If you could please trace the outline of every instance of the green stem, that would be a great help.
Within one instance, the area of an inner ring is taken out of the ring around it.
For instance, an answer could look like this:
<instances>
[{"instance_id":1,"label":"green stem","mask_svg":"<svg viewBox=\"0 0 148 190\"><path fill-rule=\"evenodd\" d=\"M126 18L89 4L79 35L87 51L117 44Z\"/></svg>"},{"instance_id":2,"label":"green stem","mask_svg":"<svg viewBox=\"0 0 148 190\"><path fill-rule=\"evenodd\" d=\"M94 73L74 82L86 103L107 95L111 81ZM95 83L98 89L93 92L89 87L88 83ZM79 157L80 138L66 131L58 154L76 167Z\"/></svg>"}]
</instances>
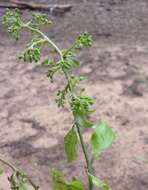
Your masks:
<instances>
[{"instance_id":1,"label":"green stem","mask_svg":"<svg viewBox=\"0 0 148 190\"><path fill-rule=\"evenodd\" d=\"M0 162L12 169L13 172L18 170L17 169L16 167L15 169L15 165L14 167L10 162L6 161L2 158L0 158Z\"/></svg>"},{"instance_id":2,"label":"green stem","mask_svg":"<svg viewBox=\"0 0 148 190\"><path fill-rule=\"evenodd\" d=\"M88 173L92 173L92 166L90 160L89 162L89 157L87 153L83 138L80 128L78 124L76 124L76 126L79 137L82 149L85 159L87 167L87 173L89 186L89 190L93 190L93 184L91 179Z\"/></svg>"},{"instance_id":3,"label":"green stem","mask_svg":"<svg viewBox=\"0 0 148 190\"><path fill-rule=\"evenodd\" d=\"M8 167L12 169L12 171L20 174L22 173L18 170L20 169L18 169L13 165L9 162L4 160L3 158L0 158L0 162L7 166ZM32 178L31 180L27 175L27 178L29 182L34 189L35 190L39 190L39 187L35 185L33 181L32 182Z\"/></svg>"},{"instance_id":4,"label":"green stem","mask_svg":"<svg viewBox=\"0 0 148 190\"><path fill-rule=\"evenodd\" d=\"M93 172L92 168L92 164L90 160L89 162L89 159L86 149L81 131L78 124L76 124L76 126L79 137L82 149L85 159L87 168L87 173L89 186L89 190L93 190L93 184L91 179L88 173L92 173ZM41 35L52 47L56 50L60 57L63 62L63 55L62 51L58 47L52 40L39 30L37 29L35 29L29 26L29 24L23 24L22 26L27 28L34 32L35 32ZM70 79L69 73L67 73L67 72L63 70L64 76L65 74L65 79L66 79L70 86L70 90L72 91ZM73 49L74 44L72 47Z\"/></svg>"},{"instance_id":5,"label":"green stem","mask_svg":"<svg viewBox=\"0 0 148 190\"><path fill-rule=\"evenodd\" d=\"M44 33L37 29L33 28L27 24L22 24L22 27L27 28L32 31L37 33L41 35L53 48L57 51L63 61L63 56L62 52L56 45L52 40L49 40L51 39L47 37Z\"/></svg>"}]
</instances>

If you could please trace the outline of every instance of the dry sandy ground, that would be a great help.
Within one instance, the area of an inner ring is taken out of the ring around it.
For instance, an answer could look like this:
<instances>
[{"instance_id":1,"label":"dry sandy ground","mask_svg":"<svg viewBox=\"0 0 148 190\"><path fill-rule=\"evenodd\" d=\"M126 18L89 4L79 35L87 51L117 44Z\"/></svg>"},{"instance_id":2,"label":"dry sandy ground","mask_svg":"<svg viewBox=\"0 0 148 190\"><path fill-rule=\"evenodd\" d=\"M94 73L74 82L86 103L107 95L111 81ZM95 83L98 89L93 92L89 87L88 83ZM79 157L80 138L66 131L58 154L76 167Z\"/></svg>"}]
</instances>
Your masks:
<instances>
[{"instance_id":1,"label":"dry sandy ground","mask_svg":"<svg viewBox=\"0 0 148 190\"><path fill-rule=\"evenodd\" d=\"M87 30L92 34L95 41L91 49L79 53L83 63L78 73L85 75L87 79L84 83L87 92L96 99L95 107L96 111L93 119L102 119L108 122L115 132L117 137L111 149L105 152L100 159L95 163L96 175L110 184L113 190L148 190L148 166L142 161L143 157L148 159L148 21L147 17L148 13L148 4L147 0L116 0L80 1L72 1L67 1L73 4L73 9L68 13L62 16L50 16L55 23L52 29L47 32L62 47L66 46L73 40L76 35L82 31ZM86 178L83 167L84 160L80 148L77 161L67 166L63 149L63 136L68 130L71 124L71 116L67 109L59 110L56 106L54 100L55 92L62 82L58 79L52 86L46 78L46 70L43 66L34 64L28 65L18 61L16 55L21 51L23 42L28 36L24 34L23 39L19 44L10 39L1 27L0 29L0 131L0 155L26 170L38 184L41 184L41 190L46 190L50 189L49 185L48 166L56 167L62 170L66 176L70 176L79 175L84 181ZM6 175L0 176L0 190L9 190L6 178L10 171L6 170ZM89 134L85 132L86 142L89 142ZM29 11L24 11L24 17L28 17ZM3 9L0 14L3 15ZM59 1L63 3L66 1Z\"/></svg>"}]
</instances>

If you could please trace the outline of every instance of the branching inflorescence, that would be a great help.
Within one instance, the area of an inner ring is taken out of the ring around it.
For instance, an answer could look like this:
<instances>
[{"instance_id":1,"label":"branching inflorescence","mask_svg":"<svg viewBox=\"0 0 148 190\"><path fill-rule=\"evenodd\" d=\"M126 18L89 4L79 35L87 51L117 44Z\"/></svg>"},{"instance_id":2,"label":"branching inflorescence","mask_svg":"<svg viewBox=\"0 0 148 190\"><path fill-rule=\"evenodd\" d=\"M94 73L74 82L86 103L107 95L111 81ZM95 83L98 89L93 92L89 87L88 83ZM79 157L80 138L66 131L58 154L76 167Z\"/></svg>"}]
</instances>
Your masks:
<instances>
[{"instance_id":1,"label":"branching inflorescence","mask_svg":"<svg viewBox=\"0 0 148 190\"><path fill-rule=\"evenodd\" d=\"M85 186L79 179L75 179L71 181L66 181L63 176L61 172L55 169L51 169L50 173L52 180L52 190L86 190L84 189L93 190L94 185L95 186L102 190L111 190L109 186L94 176L94 172L93 165L94 161L100 157L101 153L111 146L115 136L111 128L107 126L106 122L101 121L94 124L91 120L91 115L93 112L92 105L94 104L94 100L90 97L85 94L85 89L78 87L79 82L84 78L81 76L76 76L72 74L72 70L76 67L80 67L80 62L76 54L78 50L91 46L92 40L90 35L86 32L82 33L78 37L70 47L70 48L62 50L48 37L41 31L41 26L51 24L46 15L45 14L37 13L33 14L31 19L27 22L24 22L21 17L21 14L19 10L12 11L8 9L3 17L3 24L10 34L17 40L20 38L20 33L22 29L27 29L31 32L32 36L31 42L27 45L25 51L18 57L26 62L39 62L41 58L41 48L46 44L48 44L50 49L55 54L50 56L50 58L46 58L42 63L48 67L47 76L53 83L54 78L57 73L62 75L65 79L65 86L57 92L56 102L59 108L64 108L62 107L68 106L73 116L73 124L69 132L65 135L64 140L65 152L69 163L76 159L77 151L77 147L79 143L81 145L84 156L86 163L86 172L88 179L88 186ZM12 167L4 161L0 160L5 164L13 169L13 174L9 180L11 184L11 189L27 190L28 186L29 179L26 174L23 175L20 171ZM89 153L84 142L83 132L86 128L90 128L92 132L90 143L91 143L91 153ZM58 56L58 60L56 62L53 56ZM39 188L33 184L34 190ZM24 181L23 183L22 176L24 176Z\"/></svg>"}]
</instances>

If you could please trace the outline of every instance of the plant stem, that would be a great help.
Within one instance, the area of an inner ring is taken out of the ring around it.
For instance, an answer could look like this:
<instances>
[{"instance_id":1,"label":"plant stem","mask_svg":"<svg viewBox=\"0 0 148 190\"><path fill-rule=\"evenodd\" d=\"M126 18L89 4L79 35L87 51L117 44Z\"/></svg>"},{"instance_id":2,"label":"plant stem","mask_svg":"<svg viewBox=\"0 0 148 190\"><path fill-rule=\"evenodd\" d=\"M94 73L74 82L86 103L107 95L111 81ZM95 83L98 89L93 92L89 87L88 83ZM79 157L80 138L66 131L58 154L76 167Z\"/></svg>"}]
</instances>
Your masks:
<instances>
[{"instance_id":1,"label":"plant stem","mask_svg":"<svg viewBox=\"0 0 148 190\"><path fill-rule=\"evenodd\" d=\"M16 169L15 166L14 166L10 163L7 161L6 161L2 158L0 158L0 162L12 169L12 171L17 171L17 167Z\"/></svg>"},{"instance_id":2,"label":"plant stem","mask_svg":"<svg viewBox=\"0 0 148 190\"><path fill-rule=\"evenodd\" d=\"M32 28L32 27L27 24L22 24L22 27L25 27L32 31L37 33L41 35L53 48L57 51L63 61L63 56L62 52L56 45L52 40L49 40L51 39L44 34L44 33L37 29Z\"/></svg>"},{"instance_id":3,"label":"plant stem","mask_svg":"<svg viewBox=\"0 0 148 190\"><path fill-rule=\"evenodd\" d=\"M87 173L86 171L88 178L89 186L89 190L93 190L93 184L91 179L88 173L92 173L92 166L90 161L89 160L89 159L86 149L83 138L81 131L78 124L76 124L76 126L79 137L82 149L85 159L87 167Z\"/></svg>"},{"instance_id":4,"label":"plant stem","mask_svg":"<svg viewBox=\"0 0 148 190\"><path fill-rule=\"evenodd\" d=\"M86 149L81 131L78 124L75 124L77 129L78 134L80 141L82 149L85 159L87 168L87 172L86 172L88 177L89 189L89 190L93 190L93 184L91 179L88 173L92 173L93 171L92 167L92 163L89 159ZM41 35L52 47L56 50L59 55L61 59L62 61L63 59L63 54L59 47L47 36L39 30L37 29L32 28L32 27L28 25L30 24L24 24L21 26L28 28L28 29ZM70 91L72 91L70 79L69 73L67 73L67 72L63 70L63 72L65 76L66 81L67 81L70 86ZM73 48L74 44L73 46L70 48Z\"/></svg>"},{"instance_id":5,"label":"plant stem","mask_svg":"<svg viewBox=\"0 0 148 190\"><path fill-rule=\"evenodd\" d=\"M4 159L0 157L0 162L12 169L13 173L14 172L22 174L21 173L19 170L20 169L18 169L13 165L9 162L4 160ZM32 180L33 179L30 179L27 175L27 178L29 182L34 189L34 190L38 190L39 188L40 187L36 186Z\"/></svg>"},{"instance_id":6,"label":"plant stem","mask_svg":"<svg viewBox=\"0 0 148 190\"><path fill-rule=\"evenodd\" d=\"M34 189L35 190L39 190L39 186L35 185L35 183L31 180L33 179L28 178L29 183L31 184Z\"/></svg>"}]
</instances>

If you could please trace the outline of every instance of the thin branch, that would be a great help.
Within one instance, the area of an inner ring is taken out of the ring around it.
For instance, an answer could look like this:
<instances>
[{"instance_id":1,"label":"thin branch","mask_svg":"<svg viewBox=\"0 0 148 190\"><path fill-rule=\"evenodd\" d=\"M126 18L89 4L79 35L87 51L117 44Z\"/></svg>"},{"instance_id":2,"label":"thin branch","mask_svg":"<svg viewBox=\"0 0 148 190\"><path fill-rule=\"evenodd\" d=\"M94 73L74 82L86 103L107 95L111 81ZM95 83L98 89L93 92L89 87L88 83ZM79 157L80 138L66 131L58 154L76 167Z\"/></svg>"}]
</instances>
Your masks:
<instances>
[{"instance_id":1,"label":"thin branch","mask_svg":"<svg viewBox=\"0 0 148 190\"><path fill-rule=\"evenodd\" d=\"M56 12L62 13L70 11L72 7L72 5L68 4L63 5L57 4L58 5L54 4L56 5L46 4L42 4L23 1L17 0L11 0L11 2L0 2L0 8L14 8L25 9L38 10L42 10L49 11L51 14L54 10Z\"/></svg>"},{"instance_id":2,"label":"thin branch","mask_svg":"<svg viewBox=\"0 0 148 190\"><path fill-rule=\"evenodd\" d=\"M11 168L13 172L17 172L17 173L21 174L20 170L13 165L9 162L0 157L0 162L7 166L7 167ZM35 184L30 177L27 176L27 178L29 182L34 189L35 190L39 190L39 186L35 185Z\"/></svg>"},{"instance_id":3,"label":"thin branch","mask_svg":"<svg viewBox=\"0 0 148 190\"><path fill-rule=\"evenodd\" d=\"M32 179L28 177L28 180L30 184L31 184L34 189L35 190L39 190L39 186L35 185L35 184L32 180Z\"/></svg>"},{"instance_id":4,"label":"thin branch","mask_svg":"<svg viewBox=\"0 0 148 190\"><path fill-rule=\"evenodd\" d=\"M63 59L63 55L61 50L59 49L57 45L55 45L55 43L48 38L50 37L47 37L44 33L37 29L35 29L31 27L27 24L23 24L25 25L22 25L22 27L25 27L32 31L37 33L41 35L53 48L57 51L61 58L62 59Z\"/></svg>"},{"instance_id":5,"label":"thin branch","mask_svg":"<svg viewBox=\"0 0 148 190\"><path fill-rule=\"evenodd\" d=\"M2 158L0 158L0 162L12 169L12 171L17 171L17 168L10 163L11 162L6 161Z\"/></svg>"}]
</instances>

